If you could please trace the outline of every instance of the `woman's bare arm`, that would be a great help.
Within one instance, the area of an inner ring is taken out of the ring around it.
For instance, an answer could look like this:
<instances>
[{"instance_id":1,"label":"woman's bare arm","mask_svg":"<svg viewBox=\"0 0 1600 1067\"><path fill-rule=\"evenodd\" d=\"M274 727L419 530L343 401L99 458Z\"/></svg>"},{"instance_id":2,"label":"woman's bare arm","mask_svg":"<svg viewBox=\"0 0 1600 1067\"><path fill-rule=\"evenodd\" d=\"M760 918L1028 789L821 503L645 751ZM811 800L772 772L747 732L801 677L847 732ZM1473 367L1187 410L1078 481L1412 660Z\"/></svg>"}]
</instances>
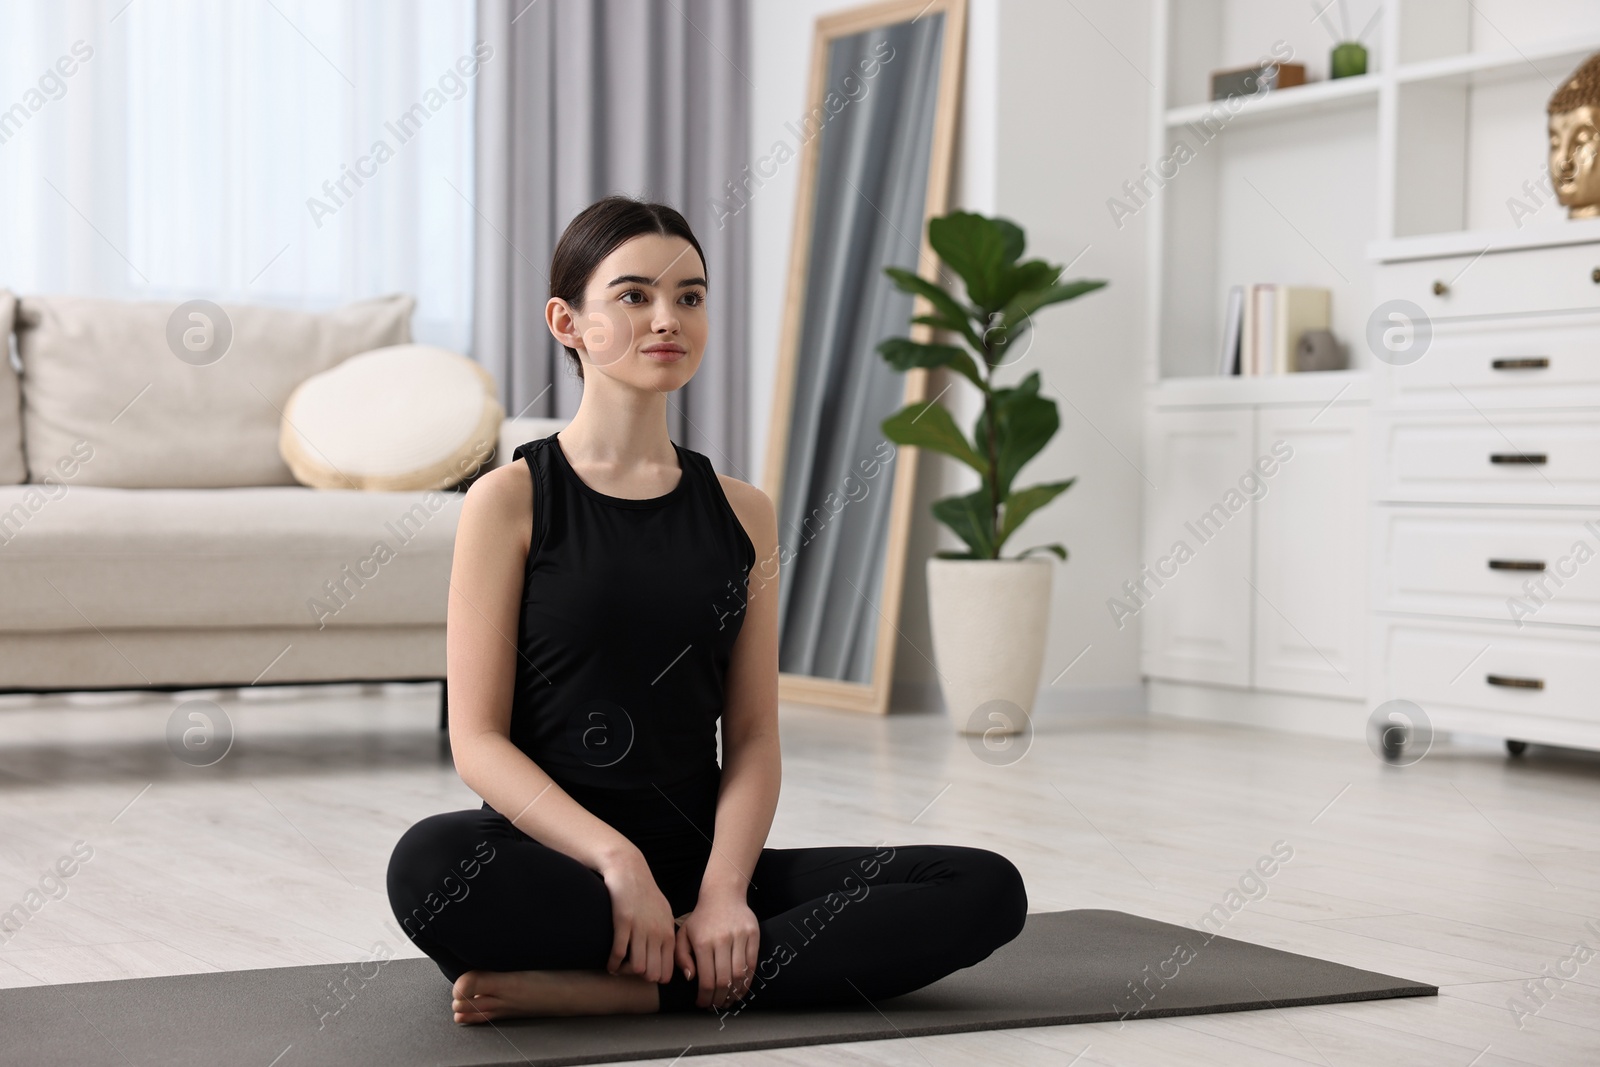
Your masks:
<instances>
[{"instance_id":1,"label":"woman's bare arm","mask_svg":"<svg viewBox=\"0 0 1600 1067\"><path fill-rule=\"evenodd\" d=\"M778 717L778 555L776 511L769 497L758 488L726 477L721 483L757 552L749 579L742 627L732 651L726 679L722 727L722 779L717 808L712 854L702 880L701 898L728 893L743 902L750 876L764 846L777 806L781 775Z\"/></svg>"},{"instance_id":2,"label":"woman's bare arm","mask_svg":"<svg viewBox=\"0 0 1600 1067\"><path fill-rule=\"evenodd\" d=\"M447 617L447 665L450 739L456 770L470 788L530 837L599 871L639 852L636 846L622 834L579 804L509 739L520 610L533 516L533 492L526 462L519 460L483 474L466 492L455 537Z\"/></svg>"}]
</instances>

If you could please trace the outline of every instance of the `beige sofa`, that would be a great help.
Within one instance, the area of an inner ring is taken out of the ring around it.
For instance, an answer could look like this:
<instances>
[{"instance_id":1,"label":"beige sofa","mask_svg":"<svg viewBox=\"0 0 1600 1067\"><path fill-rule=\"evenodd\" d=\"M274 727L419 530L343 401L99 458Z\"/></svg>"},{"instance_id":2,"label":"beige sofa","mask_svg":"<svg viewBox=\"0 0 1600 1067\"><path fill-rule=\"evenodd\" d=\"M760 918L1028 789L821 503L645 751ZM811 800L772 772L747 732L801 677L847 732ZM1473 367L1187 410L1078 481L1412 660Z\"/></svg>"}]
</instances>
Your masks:
<instances>
[{"instance_id":1,"label":"beige sofa","mask_svg":"<svg viewBox=\"0 0 1600 1067\"><path fill-rule=\"evenodd\" d=\"M16 356L0 360L0 692L149 688L164 689L330 682L444 679L447 585L462 491L380 492L312 489L295 483L275 448L282 404L297 381L360 351L410 341L411 299L395 296L322 314L229 307L233 349L217 362L173 357L166 340L172 305L14 297L0 290L0 337L15 338ZM516 445L560 429L565 420L506 419L490 467L506 462Z\"/></svg>"}]
</instances>

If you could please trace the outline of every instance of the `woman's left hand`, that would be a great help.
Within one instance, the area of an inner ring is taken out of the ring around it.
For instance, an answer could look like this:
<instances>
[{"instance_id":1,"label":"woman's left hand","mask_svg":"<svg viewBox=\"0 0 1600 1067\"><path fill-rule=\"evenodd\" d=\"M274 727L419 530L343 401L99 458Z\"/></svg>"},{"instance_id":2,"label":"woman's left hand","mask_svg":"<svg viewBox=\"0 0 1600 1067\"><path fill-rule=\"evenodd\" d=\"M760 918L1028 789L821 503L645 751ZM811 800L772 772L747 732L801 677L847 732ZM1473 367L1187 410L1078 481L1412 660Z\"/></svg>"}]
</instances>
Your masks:
<instances>
[{"instance_id":1,"label":"woman's left hand","mask_svg":"<svg viewBox=\"0 0 1600 1067\"><path fill-rule=\"evenodd\" d=\"M695 909L689 913L678 929L675 950L676 961L688 978L700 978L696 1007L724 1008L747 993L757 965L760 933L759 922L741 894L706 896L703 892Z\"/></svg>"}]
</instances>

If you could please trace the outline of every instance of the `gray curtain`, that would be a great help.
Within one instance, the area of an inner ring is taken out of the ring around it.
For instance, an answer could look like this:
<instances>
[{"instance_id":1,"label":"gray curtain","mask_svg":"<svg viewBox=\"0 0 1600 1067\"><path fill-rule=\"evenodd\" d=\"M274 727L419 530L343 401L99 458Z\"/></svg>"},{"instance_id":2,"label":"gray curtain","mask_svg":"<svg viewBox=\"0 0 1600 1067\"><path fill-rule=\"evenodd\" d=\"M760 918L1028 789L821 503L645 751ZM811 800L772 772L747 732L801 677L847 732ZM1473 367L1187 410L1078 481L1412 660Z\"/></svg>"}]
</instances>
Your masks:
<instances>
[{"instance_id":1,"label":"gray curtain","mask_svg":"<svg viewBox=\"0 0 1600 1067\"><path fill-rule=\"evenodd\" d=\"M881 339L907 335L914 302L882 273L885 265L917 270L924 219L944 18L942 14L834 40L828 60L827 88L841 92L883 41L895 50L865 91L822 126L793 415L779 508L781 538L794 552L780 589L780 669L785 672L870 684L880 615L893 479L898 467L898 450L882 433L881 422L901 406L906 380L874 350ZM895 458L873 479L864 474L891 449Z\"/></svg>"},{"instance_id":2,"label":"gray curtain","mask_svg":"<svg viewBox=\"0 0 1600 1067\"><path fill-rule=\"evenodd\" d=\"M684 214L704 250L710 288L710 337L704 359L689 386L667 397L669 430L675 442L708 455L721 472L753 481L748 453L747 214L727 211L729 181L738 182L748 156L747 0L477 0L478 36L495 50L482 67L477 85L473 356L496 376L508 415L570 418L578 408L582 385L544 322L549 257L568 220L596 199L615 192L666 203Z\"/></svg>"}]
</instances>

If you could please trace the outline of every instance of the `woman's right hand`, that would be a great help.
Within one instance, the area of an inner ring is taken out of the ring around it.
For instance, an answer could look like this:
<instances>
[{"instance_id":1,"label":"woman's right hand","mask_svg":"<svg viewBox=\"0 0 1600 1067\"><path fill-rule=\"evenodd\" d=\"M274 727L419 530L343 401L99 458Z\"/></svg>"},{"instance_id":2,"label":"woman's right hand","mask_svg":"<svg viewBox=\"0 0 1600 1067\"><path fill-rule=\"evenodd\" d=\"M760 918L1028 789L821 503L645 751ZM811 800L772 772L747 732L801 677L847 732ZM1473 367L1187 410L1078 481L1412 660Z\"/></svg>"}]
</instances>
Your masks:
<instances>
[{"instance_id":1,"label":"woman's right hand","mask_svg":"<svg viewBox=\"0 0 1600 1067\"><path fill-rule=\"evenodd\" d=\"M614 939L606 970L614 974L628 970L653 982L664 983L672 979L676 930L669 902L659 888L641 852L636 849L603 866L599 871L609 891L612 903Z\"/></svg>"}]
</instances>

